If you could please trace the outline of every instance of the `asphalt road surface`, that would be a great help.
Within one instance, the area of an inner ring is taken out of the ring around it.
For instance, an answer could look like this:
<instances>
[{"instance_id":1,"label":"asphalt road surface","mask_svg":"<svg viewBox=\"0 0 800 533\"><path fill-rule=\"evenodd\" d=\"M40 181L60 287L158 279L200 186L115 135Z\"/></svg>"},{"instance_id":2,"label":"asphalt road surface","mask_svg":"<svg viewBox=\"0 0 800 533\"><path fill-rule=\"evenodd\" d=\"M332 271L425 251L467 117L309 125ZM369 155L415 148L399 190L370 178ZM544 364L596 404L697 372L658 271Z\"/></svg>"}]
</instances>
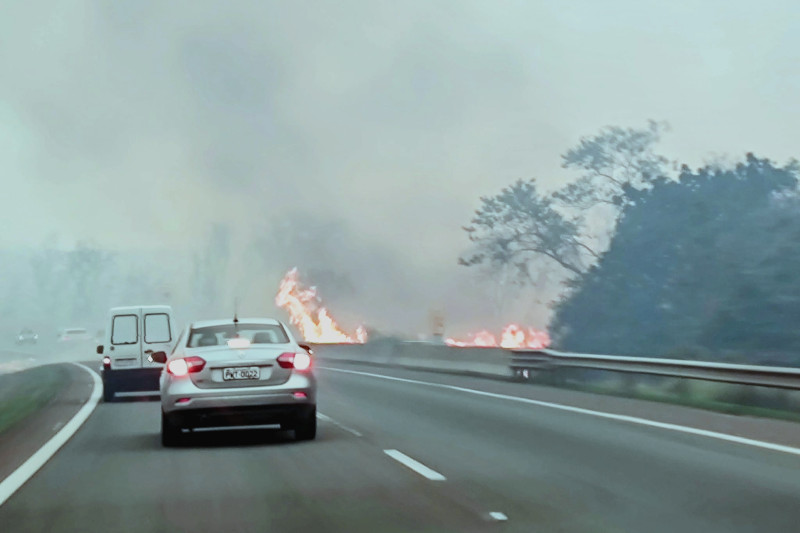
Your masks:
<instances>
[{"instance_id":1,"label":"asphalt road surface","mask_svg":"<svg viewBox=\"0 0 800 533\"><path fill-rule=\"evenodd\" d=\"M288 432L258 429L195 433L185 448L163 449L160 444L158 402L144 400L99 405L82 429L29 481L0 508L0 532L15 532L298 531L393 532L397 531L644 532L796 532L800 527L800 455L516 401L503 396L489 396L469 391L490 391L503 395L536 398L536 387L464 377L326 363L318 369L320 428L317 441L295 443ZM370 373L410 380L382 379ZM450 388L425 384L449 384Z\"/></svg>"}]
</instances>

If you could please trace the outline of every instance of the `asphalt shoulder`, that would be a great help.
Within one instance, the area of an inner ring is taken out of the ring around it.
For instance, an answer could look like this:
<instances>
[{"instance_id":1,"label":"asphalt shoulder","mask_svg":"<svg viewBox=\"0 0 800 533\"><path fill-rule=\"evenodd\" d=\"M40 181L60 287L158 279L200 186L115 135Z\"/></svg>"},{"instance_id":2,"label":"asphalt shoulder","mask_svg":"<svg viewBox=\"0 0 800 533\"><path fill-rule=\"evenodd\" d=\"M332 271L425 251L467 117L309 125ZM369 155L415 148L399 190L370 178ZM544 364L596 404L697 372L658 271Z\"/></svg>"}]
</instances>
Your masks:
<instances>
[{"instance_id":1,"label":"asphalt shoulder","mask_svg":"<svg viewBox=\"0 0 800 533\"><path fill-rule=\"evenodd\" d=\"M800 447L800 423L759 417L734 415L655 401L629 398L496 379L466 376L419 370L412 370L345 363L328 360L320 361L320 366L383 375L481 391L622 416L639 418L661 423L682 426L793 447Z\"/></svg>"}]
</instances>

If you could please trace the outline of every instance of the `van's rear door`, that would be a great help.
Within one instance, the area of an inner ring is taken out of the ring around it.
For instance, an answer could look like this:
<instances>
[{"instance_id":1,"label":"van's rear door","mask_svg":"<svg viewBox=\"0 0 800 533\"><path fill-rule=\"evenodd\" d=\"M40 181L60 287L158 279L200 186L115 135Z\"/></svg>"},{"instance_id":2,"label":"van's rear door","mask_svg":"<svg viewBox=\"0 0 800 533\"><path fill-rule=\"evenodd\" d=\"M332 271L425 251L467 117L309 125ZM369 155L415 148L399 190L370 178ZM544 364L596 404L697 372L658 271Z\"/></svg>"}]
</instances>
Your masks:
<instances>
[{"instance_id":1,"label":"van's rear door","mask_svg":"<svg viewBox=\"0 0 800 533\"><path fill-rule=\"evenodd\" d=\"M107 353L111 359L111 369L118 370L141 368L142 364L141 332L141 315L140 310L132 308L114 312L111 317L110 347Z\"/></svg>"},{"instance_id":2,"label":"van's rear door","mask_svg":"<svg viewBox=\"0 0 800 533\"><path fill-rule=\"evenodd\" d=\"M165 306L142 307L143 337L143 345L142 366L145 368L159 368L163 366L162 364L149 361L149 355L154 352L163 351L170 353L173 340L173 327L171 309Z\"/></svg>"}]
</instances>

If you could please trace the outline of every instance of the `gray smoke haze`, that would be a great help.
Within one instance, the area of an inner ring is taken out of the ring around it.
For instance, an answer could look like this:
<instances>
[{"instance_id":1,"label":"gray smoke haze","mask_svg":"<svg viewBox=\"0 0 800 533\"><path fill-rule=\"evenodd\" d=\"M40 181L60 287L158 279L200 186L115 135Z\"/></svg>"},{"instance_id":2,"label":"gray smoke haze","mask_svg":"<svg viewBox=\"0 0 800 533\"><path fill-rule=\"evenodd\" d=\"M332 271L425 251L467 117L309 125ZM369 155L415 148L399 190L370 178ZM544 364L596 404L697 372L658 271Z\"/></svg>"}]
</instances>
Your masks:
<instances>
[{"instance_id":1,"label":"gray smoke haze","mask_svg":"<svg viewBox=\"0 0 800 533\"><path fill-rule=\"evenodd\" d=\"M532 2L306 2L22 1L5 5L0 20L0 228L0 248L36 248L53 235L65 250L83 241L124 254L160 255L172 266L160 274L178 304L191 305L194 288L179 267L207 249L214 226L228 228L227 262L220 267L220 302L229 307L238 294L246 311L273 314L272 298L283 269L296 265L333 300L347 320L410 333L427 331L430 309L445 309L449 329L458 331L515 319L544 327L554 283L547 275L540 287L498 309L489 302L498 290L455 263L467 244L463 230L482 195L491 195L515 179L536 177L546 189L555 189L574 176L560 168L560 155L580 138L607 124L640 125L649 118L668 119L673 129L662 144L666 154L695 166L714 154L758 152L779 160L795 156L800 129L800 3L790 2L739 2ZM6 282L21 269L5 270Z\"/></svg>"}]
</instances>

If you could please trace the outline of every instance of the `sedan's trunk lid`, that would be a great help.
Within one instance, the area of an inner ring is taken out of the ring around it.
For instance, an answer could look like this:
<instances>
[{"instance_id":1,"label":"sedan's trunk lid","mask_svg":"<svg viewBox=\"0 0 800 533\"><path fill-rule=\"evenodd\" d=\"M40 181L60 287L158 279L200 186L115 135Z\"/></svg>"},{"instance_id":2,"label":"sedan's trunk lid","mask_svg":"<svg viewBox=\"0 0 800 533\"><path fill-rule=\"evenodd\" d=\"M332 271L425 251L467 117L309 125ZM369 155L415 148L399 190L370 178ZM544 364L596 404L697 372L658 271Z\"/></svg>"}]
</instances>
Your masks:
<instances>
[{"instance_id":1,"label":"sedan's trunk lid","mask_svg":"<svg viewBox=\"0 0 800 533\"><path fill-rule=\"evenodd\" d=\"M256 346L252 345L246 348L238 349L225 346L218 346L192 349L191 354L202 358L207 362L201 371L190 374L193 383L200 388L212 389L217 388L243 388L276 385L284 384L290 377L292 369L288 368L281 368L276 359L283 353L296 351L291 344L282 345Z\"/></svg>"}]
</instances>

